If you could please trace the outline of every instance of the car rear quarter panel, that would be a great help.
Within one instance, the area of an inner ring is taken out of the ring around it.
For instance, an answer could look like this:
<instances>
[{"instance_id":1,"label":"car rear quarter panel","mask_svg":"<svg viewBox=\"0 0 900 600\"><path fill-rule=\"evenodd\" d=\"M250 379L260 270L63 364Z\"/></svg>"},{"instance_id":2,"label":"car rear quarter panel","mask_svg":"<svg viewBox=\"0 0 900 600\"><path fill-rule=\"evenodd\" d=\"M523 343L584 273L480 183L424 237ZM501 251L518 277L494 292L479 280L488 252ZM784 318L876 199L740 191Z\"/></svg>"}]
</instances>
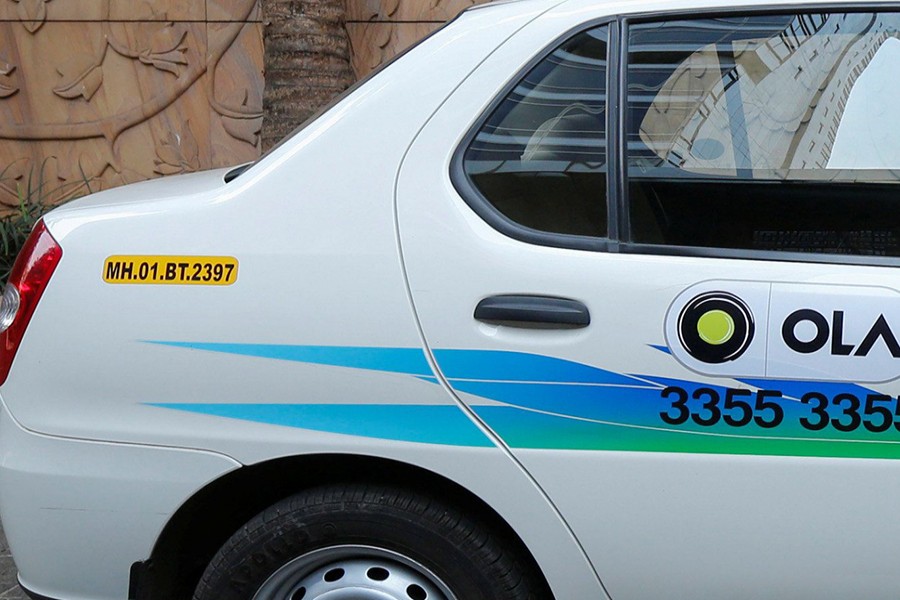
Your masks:
<instances>
[{"instance_id":1,"label":"car rear quarter panel","mask_svg":"<svg viewBox=\"0 0 900 600\"><path fill-rule=\"evenodd\" d=\"M536 15L512 10L506 20L475 11L463 26L451 27L373 79L229 185L193 186L191 178L160 183L158 200L144 200L153 187L137 185L135 202L129 187L106 194L106 204L66 207L45 217L48 227L63 249L63 257L29 327L2 395L17 420L30 429L47 434L96 439L197 446L206 443L205 433L146 404L185 401L336 401L421 400L421 384L403 385L389 379L389 393L367 376L354 378L343 372L280 361L253 360L147 343L154 341L417 348L422 345L409 303L396 240L393 205L395 176L403 155L416 132L451 91L504 38ZM109 285L102 278L104 260L111 255L233 256L239 260L238 280L231 286ZM173 192L183 182L184 195Z\"/></svg>"},{"instance_id":2,"label":"car rear quarter panel","mask_svg":"<svg viewBox=\"0 0 900 600\"><path fill-rule=\"evenodd\" d=\"M159 407L160 403L225 404L405 404L458 406L440 385L414 377L207 351L190 345L220 343L422 349L422 341L409 300L396 237L393 190L400 163L417 131L459 83L503 41L556 2L542 0L472 12L375 77L229 185L184 179L140 186L136 198L127 187L49 214L45 222L63 249L63 257L27 331L10 376L0 394L17 422L31 432L77 439L214 451L248 465L284 456L323 453L363 454L403 461L439 473L463 485L495 507L532 548L558 597L602 597L600 584L573 537L532 480L473 423L470 427L481 442L470 447L400 442L243 421ZM233 256L239 260L238 280L231 286L109 285L102 278L103 261L111 255ZM183 343L179 348L152 342Z\"/></svg>"}]
</instances>

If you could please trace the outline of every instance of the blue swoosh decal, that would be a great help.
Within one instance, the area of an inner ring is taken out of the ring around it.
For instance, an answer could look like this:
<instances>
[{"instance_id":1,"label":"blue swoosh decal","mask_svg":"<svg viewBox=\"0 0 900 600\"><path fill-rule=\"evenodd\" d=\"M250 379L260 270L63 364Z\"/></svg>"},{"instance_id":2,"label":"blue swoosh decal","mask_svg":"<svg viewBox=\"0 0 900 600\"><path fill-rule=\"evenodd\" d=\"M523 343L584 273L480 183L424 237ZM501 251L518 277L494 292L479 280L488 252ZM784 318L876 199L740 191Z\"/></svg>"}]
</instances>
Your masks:
<instances>
[{"instance_id":1,"label":"blue swoosh decal","mask_svg":"<svg viewBox=\"0 0 900 600\"><path fill-rule=\"evenodd\" d=\"M742 378L742 384L775 392L765 401L778 403L783 418L775 431L767 423L776 413L774 408L761 404L755 392L733 382L707 383L658 376L622 374L559 358L496 350L436 349L434 354L453 390L496 402L497 404L472 403L471 409L513 448L567 449L900 459L900 427L875 432L866 427L845 431L833 428L824 433L802 426L810 408L796 400L812 390L832 398L844 392L862 400L874 391L853 383ZM342 434L392 440L489 448L491 442L449 398L446 404L423 405L319 404L232 404L166 403L153 406L244 420ZM439 383L421 349L170 342L148 342L172 347L402 374L433 384ZM691 418L672 428L663 417L681 410L675 403L682 396L697 409L713 414L715 409L733 419L751 409L755 418L739 426L718 417L710 425ZM652 346L663 353L665 346ZM732 391L731 406L725 405Z\"/></svg>"},{"instance_id":2,"label":"blue swoosh decal","mask_svg":"<svg viewBox=\"0 0 900 600\"><path fill-rule=\"evenodd\" d=\"M398 373L427 377L435 376L422 350L417 348L382 348L360 347L307 346L259 344L207 343L164 341L146 341L146 343L181 348L288 361Z\"/></svg>"},{"instance_id":3,"label":"blue swoosh decal","mask_svg":"<svg viewBox=\"0 0 900 600\"><path fill-rule=\"evenodd\" d=\"M213 404L191 403L153 403L147 405L158 407L261 423L356 436L411 442L477 447L489 447L493 445L488 439L457 406L453 405L278 404Z\"/></svg>"}]
</instances>

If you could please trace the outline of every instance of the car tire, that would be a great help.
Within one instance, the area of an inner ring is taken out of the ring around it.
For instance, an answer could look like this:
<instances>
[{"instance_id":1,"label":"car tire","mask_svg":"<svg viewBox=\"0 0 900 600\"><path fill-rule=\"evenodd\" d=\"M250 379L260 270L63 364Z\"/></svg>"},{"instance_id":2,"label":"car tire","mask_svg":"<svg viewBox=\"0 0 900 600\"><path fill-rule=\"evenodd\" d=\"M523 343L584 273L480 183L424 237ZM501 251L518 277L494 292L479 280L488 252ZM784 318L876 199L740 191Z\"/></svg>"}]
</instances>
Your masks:
<instances>
[{"instance_id":1,"label":"car tire","mask_svg":"<svg viewBox=\"0 0 900 600\"><path fill-rule=\"evenodd\" d=\"M227 541L209 564L194 594L194 600L316 600L321 597L390 600L545 600L551 597L541 579L532 572L530 558L526 560L517 551L518 545L503 539L486 524L434 498L393 486L355 485L335 485L312 489L281 501L254 517Z\"/></svg>"}]
</instances>

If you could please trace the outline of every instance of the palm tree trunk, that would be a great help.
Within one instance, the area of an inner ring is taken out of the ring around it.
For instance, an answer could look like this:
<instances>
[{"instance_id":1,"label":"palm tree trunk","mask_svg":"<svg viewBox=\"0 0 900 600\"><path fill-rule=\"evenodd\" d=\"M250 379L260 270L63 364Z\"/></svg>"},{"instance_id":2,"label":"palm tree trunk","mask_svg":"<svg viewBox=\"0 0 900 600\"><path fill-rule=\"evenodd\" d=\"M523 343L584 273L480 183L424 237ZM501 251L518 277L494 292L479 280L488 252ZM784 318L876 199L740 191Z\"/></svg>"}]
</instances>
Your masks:
<instances>
[{"instance_id":1,"label":"palm tree trunk","mask_svg":"<svg viewBox=\"0 0 900 600\"><path fill-rule=\"evenodd\" d=\"M265 115L262 132L263 148L269 148L351 84L355 80L350 64L350 47L345 25L345 0L261 0L265 22L266 61L266 74L264 100Z\"/></svg>"}]
</instances>

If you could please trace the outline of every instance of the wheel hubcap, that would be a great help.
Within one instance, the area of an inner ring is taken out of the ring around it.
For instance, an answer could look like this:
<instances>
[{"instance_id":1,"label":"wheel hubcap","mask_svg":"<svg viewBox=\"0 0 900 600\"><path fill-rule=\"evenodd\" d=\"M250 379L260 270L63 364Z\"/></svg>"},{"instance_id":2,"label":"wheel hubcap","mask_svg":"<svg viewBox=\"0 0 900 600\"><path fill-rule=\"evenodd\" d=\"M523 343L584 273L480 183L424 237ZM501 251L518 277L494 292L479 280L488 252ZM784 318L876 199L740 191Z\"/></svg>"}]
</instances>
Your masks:
<instances>
[{"instance_id":1,"label":"wheel hubcap","mask_svg":"<svg viewBox=\"0 0 900 600\"><path fill-rule=\"evenodd\" d=\"M254 600L457 600L449 588L427 568L406 556L387 550L365 546L348 545L317 550L292 560L280 568L268 579L254 596Z\"/></svg>"}]
</instances>

